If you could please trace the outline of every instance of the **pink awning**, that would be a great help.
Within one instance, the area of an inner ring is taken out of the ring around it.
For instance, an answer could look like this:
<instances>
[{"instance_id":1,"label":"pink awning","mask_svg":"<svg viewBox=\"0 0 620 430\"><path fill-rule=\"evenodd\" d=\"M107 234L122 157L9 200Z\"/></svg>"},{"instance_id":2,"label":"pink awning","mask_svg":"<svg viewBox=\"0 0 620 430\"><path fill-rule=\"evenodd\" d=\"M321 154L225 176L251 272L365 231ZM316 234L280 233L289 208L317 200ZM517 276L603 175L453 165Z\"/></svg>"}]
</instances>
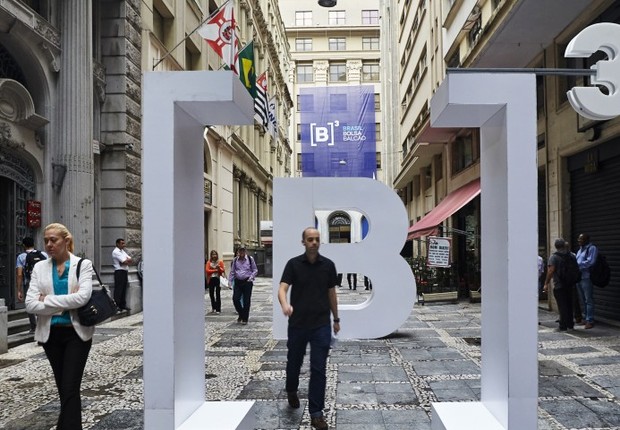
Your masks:
<instances>
[{"instance_id":1,"label":"pink awning","mask_svg":"<svg viewBox=\"0 0 620 430\"><path fill-rule=\"evenodd\" d=\"M438 227L442 222L455 213L480 194L480 179L476 179L447 195L440 203L421 219L409 228L407 240L411 240L419 237L437 234Z\"/></svg>"}]
</instances>

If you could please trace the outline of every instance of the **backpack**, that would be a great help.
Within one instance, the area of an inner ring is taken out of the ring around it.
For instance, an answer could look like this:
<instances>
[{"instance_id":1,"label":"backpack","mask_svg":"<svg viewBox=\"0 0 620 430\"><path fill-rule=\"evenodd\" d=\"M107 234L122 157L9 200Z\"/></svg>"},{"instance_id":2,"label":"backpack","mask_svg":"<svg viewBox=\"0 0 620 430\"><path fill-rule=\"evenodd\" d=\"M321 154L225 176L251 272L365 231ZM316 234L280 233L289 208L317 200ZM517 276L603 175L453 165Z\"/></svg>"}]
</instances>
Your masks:
<instances>
[{"instance_id":1,"label":"backpack","mask_svg":"<svg viewBox=\"0 0 620 430\"><path fill-rule=\"evenodd\" d=\"M29 284L32 271L33 271L34 265L40 261L46 260L48 258L40 251L35 249L25 255L26 257L24 265L24 281L27 286Z\"/></svg>"},{"instance_id":2,"label":"backpack","mask_svg":"<svg viewBox=\"0 0 620 430\"><path fill-rule=\"evenodd\" d=\"M581 280L581 272L578 265L577 261L575 257L572 253L560 253L556 252L555 254L561 259L561 263L556 270L559 280L563 287L569 287L574 285Z\"/></svg>"},{"instance_id":3,"label":"backpack","mask_svg":"<svg viewBox=\"0 0 620 430\"><path fill-rule=\"evenodd\" d=\"M590 268L590 278L593 285L600 287L604 287L608 285L610 281L610 268L606 258L600 251L597 255L596 261L594 263Z\"/></svg>"}]
</instances>

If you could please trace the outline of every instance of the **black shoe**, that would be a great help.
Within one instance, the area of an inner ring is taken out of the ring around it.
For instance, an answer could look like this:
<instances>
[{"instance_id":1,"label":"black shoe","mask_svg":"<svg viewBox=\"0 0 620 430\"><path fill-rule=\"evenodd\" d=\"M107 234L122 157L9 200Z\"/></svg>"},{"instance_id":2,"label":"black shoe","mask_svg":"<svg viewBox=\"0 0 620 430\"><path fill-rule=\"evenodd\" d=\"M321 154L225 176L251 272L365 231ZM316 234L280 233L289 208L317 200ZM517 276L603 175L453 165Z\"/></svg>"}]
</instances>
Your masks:
<instances>
[{"instance_id":1,"label":"black shoe","mask_svg":"<svg viewBox=\"0 0 620 430\"><path fill-rule=\"evenodd\" d=\"M318 430L326 430L329 428L328 425L323 416L319 416L321 417L317 417L311 418L311 426Z\"/></svg>"},{"instance_id":2,"label":"black shoe","mask_svg":"<svg viewBox=\"0 0 620 430\"><path fill-rule=\"evenodd\" d=\"M300 402L296 391L293 393L287 393L287 397L289 405L291 408L298 409L300 406Z\"/></svg>"}]
</instances>

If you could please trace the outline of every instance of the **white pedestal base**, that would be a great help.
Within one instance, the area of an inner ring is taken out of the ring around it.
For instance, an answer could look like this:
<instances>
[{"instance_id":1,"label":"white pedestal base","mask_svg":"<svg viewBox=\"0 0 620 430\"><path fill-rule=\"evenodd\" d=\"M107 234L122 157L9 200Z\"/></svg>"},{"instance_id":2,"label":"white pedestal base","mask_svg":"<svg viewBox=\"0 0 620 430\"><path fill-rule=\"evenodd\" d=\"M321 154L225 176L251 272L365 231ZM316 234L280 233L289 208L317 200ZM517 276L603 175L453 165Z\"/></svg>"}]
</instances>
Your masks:
<instances>
[{"instance_id":1,"label":"white pedestal base","mask_svg":"<svg viewBox=\"0 0 620 430\"><path fill-rule=\"evenodd\" d=\"M257 424L252 410L254 402L250 401L220 402L212 401L214 402L206 402L193 413L177 430L250 430L255 429Z\"/></svg>"},{"instance_id":2,"label":"white pedestal base","mask_svg":"<svg viewBox=\"0 0 620 430\"><path fill-rule=\"evenodd\" d=\"M506 430L481 402L446 402L444 403L432 403L431 408L431 430Z\"/></svg>"}]
</instances>

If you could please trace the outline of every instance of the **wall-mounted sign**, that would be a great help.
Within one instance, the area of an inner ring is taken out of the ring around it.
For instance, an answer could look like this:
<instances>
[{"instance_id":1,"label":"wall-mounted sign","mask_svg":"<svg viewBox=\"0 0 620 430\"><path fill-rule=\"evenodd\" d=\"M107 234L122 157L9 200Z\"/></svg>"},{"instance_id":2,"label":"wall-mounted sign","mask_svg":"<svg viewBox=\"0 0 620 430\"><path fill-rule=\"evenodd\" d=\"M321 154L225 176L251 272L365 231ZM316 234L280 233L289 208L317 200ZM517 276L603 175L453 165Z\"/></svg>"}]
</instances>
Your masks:
<instances>
[{"instance_id":1,"label":"wall-mounted sign","mask_svg":"<svg viewBox=\"0 0 620 430\"><path fill-rule=\"evenodd\" d=\"M428 250L427 265L430 267L450 267L450 258L451 238L430 236L428 239Z\"/></svg>"},{"instance_id":2,"label":"wall-mounted sign","mask_svg":"<svg viewBox=\"0 0 620 430\"><path fill-rule=\"evenodd\" d=\"M29 200L27 202L27 226L30 228L39 228L41 225L41 201Z\"/></svg>"}]
</instances>

